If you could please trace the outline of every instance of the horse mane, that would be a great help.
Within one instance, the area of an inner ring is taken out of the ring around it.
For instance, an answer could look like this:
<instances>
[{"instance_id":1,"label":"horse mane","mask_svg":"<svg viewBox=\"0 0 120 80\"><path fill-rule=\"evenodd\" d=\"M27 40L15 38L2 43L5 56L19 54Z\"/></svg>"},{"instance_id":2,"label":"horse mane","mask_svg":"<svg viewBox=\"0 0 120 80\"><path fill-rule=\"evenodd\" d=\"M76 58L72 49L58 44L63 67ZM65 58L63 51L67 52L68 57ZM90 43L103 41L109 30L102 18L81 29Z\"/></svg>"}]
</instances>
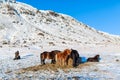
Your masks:
<instances>
[{"instance_id":1,"label":"horse mane","mask_svg":"<svg viewBox=\"0 0 120 80\"><path fill-rule=\"evenodd\" d=\"M100 55L96 55L94 58L98 59Z\"/></svg>"},{"instance_id":2,"label":"horse mane","mask_svg":"<svg viewBox=\"0 0 120 80\"><path fill-rule=\"evenodd\" d=\"M70 55L71 54L71 50L70 49L66 49L61 53L65 55Z\"/></svg>"},{"instance_id":3,"label":"horse mane","mask_svg":"<svg viewBox=\"0 0 120 80\"><path fill-rule=\"evenodd\" d=\"M70 58L73 60L73 65L75 68L78 64L79 54L77 50L71 49L71 54L70 54L68 59L67 60Z\"/></svg>"},{"instance_id":4,"label":"horse mane","mask_svg":"<svg viewBox=\"0 0 120 80\"><path fill-rule=\"evenodd\" d=\"M79 56L79 54L77 50L70 49L72 50L71 53L75 53L78 54L78 58Z\"/></svg>"}]
</instances>

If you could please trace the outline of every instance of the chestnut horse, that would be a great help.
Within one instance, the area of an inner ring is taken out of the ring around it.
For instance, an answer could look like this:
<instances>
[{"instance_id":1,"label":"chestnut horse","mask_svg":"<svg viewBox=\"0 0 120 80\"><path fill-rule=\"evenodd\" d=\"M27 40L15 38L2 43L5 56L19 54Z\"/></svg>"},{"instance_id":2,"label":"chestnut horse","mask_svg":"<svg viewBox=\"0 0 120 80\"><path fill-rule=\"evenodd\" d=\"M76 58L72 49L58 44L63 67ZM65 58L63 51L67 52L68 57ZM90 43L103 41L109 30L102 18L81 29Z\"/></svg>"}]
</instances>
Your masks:
<instances>
[{"instance_id":1,"label":"chestnut horse","mask_svg":"<svg viewBox=\"0 0 120 80\"><path fill-rule=\"evenodd\" d=\"M55 51L48 52L46 51L40 54L41 64L45 64L45 60L47 59L51 59L51 64L55 64L56 63L55 56L57 53L62 52L58 50L53 50Z\"/></svg>"},{"instance_id":2,"label":"chestnut horse","mask_svg":"<svg viewBox=\"0 0 120 80\"><path fill-rule=\"evenodd\" d=\"M62 65L66 65L67 64L66 60L67 60L68 55L70 55L71 51L70 49L65 49L64 51L57 54L56 53L56 58L55 56L57 63L57 64Z\"/></svg>"},{"instance_id":3,"label":"chestnut horse","mask_svg":"<svg viewBox=\"0 0 120 80\"><path fill-rule=\"evenodd\" d=\"M80 63L78 63L79 59L79 54L77 50L75 50L71 49L71 54L68 56L66 62L67 60L67 64L68 64L68 60L71 58L73 61L72 66L75 67Z\"/></svg>"},{"instance_id":4,"label":"chestnut horse","mask_svg":"<svg viewBox=\"0 0 120 80\"><path fill-rule=\"evenodd\" d=\"M96 55L93 57L89 57L87 60L87 62L99 62L100 56L101 55Z\"/></svg>"}]
</instances>

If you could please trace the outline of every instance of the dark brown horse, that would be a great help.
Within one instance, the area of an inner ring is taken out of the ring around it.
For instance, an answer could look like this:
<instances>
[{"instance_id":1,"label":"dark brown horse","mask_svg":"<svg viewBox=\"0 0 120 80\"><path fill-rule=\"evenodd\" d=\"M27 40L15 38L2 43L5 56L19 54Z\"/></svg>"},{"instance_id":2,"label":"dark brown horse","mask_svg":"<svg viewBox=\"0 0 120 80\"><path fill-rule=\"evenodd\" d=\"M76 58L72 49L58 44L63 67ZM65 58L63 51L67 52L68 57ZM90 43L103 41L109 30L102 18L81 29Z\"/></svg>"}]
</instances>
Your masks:
<instances>
[{"instance_id":1,"label":"dark brown horse","mask_svg":"<svg viewBox=\"0 0 120 80\"><path fill-rule=\"evenodd\" d=\"M101 55L96 55L93 57L89 57L87 60L87 62L99 62L100 56Z\"/></svg>"},{"instance_id":2,"label":"dark brown horse","mask_svg":"<svg viewBox=\"0 0 120 80\"><path fill-rule=\"evenodd\" d=\"M65 50L57 54L56 55L56 60L58 65L66 65L67 64L66 61L69 54L70 56L71 50L69 49L65 49Z\"/></svg>"},{"instance_id":3,"label":"dark brown horse","mask_svg":"<svg viewBox=\"0 0 120 80\"><path fill-rule=\"evenodd\" d=\"M58 50L53 50L55 51L48 52L46 51L40 54L41 64L45 64L45 60L47 59L51 59L51 63L54 64L56 63L55 56L57 53L62 52Z\"/></svg>"},{"instance_id":4,"label":"dark brown horse","mask_svg":"<svg viewBox=\"0 0 120 80\"><path fill-rule=\"evenodd\" d=\"M68 56L66 60L66 61L68 65L68 61L71 57L72 61L73 59L72 66L75 67L78 65L79 54L77 50L75 50L71 49L71 54Z\"/></svg>"},{"instance_id":5,"label":"dark brown horse","mask_svg":"<svg viewBox=\"0 0 120 80\"><path fill-rule=\"evenodd\" d=\"M19 51L16 51L15 54L15 58L12 60L16 60L20 59Z\"/></svg>"}]
</instances>

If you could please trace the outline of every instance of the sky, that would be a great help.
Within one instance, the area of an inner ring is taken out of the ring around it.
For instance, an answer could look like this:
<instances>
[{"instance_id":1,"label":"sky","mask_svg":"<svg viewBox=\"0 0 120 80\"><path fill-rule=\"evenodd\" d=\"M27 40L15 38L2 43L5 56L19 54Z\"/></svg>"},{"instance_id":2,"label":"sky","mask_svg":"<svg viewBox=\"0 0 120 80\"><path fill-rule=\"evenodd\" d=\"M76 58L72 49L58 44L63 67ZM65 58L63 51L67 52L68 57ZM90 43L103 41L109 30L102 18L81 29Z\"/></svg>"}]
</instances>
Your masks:
<instances>
[{"instance_id":1,"label":"sky","mask_svg":"<svg viewBox=\"0 0 120 80\"><path fill-rule=\"evenodd\" d=\"M17 1L25 3L30 5L40 10L52 10L56 12L66 14L71 16L81 22L90 26L91 27L92 27L98 30L106 32L112 34L116 35L120 35L120 0L17 0Z\"/></svg>"}]
</instances>

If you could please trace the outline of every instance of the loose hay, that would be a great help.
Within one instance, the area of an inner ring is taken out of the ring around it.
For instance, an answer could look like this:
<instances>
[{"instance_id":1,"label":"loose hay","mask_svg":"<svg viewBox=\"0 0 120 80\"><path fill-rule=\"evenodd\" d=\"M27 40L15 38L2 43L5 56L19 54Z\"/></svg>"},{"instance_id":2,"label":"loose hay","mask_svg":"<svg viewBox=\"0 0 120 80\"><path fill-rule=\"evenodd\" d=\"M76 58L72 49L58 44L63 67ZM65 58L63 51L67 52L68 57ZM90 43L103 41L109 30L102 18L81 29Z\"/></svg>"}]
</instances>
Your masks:
<instances>
[{"instance_id":1,"label":"loose hay","mask_svg":"<svg viewBox=\"0 0 120 80\"><path fill-rule=\"evenodd\" d=\"M60 69L58 68L63 69L72 68L72 66L67 65L69 66L61 66L54 64L47 64L45 65L38 65L26 68L23 68L24 71L32 71L45 70L50 70L57 71L57 69Z\"/></svg>"},{"instance_id":2,"label":"loose hay","mask_svg":"<svg viewBox=\"0 0 120 80\"><path fill-rule=\"evenodd\" d=\"M61 66L60 66L56 64L52 64L40 65L33 66L21 69L21 70L18 72L23 73L30 71L35 71L33 72L41 70L53 71L57 72L59 68L60 69L61 69L65 71L72 68L76 69L80 68L78 69L82 69L84 67L93 65L91 64L93 63L88 63L80 64L75 68L70 65L70 64L72 60L69 60L69 65Z\"/></svg>"}]
</instances>

